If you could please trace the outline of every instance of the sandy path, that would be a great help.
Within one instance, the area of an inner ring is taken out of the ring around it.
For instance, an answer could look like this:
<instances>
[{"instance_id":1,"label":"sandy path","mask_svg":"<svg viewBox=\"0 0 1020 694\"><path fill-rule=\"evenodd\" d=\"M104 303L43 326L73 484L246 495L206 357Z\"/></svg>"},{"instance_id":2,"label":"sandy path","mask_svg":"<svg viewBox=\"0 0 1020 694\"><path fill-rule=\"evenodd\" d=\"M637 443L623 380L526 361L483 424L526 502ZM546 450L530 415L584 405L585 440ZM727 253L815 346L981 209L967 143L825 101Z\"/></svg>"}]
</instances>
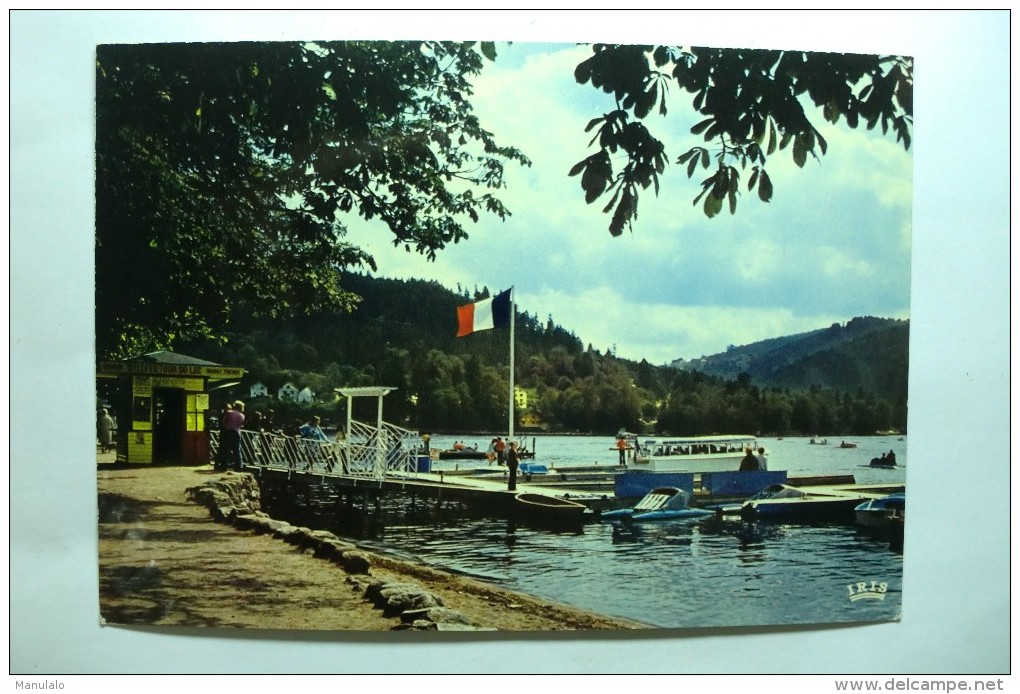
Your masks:
<instances>
[{"instance_id":1,"label":"sandy path","mask_svg":"<svg viewBox=\"0 0 1020 694\"><path fill-rule=\"evenodd\" d=\"M413 581L444 600L445 605L470 617L478 625L497 630L634 629L643 625L580 611L409 562L373 555L371 576L350 576L340 567L281 540L213 521L206 508L186 499L184 490L202 484L214 475L210 468L163 467L119 469L101 467L98 471L100 612L107 623L289 629L388 631L400 625L399 617L386 617L364 597L364 583L373 579Z\"/></svg>"}]
</instances>

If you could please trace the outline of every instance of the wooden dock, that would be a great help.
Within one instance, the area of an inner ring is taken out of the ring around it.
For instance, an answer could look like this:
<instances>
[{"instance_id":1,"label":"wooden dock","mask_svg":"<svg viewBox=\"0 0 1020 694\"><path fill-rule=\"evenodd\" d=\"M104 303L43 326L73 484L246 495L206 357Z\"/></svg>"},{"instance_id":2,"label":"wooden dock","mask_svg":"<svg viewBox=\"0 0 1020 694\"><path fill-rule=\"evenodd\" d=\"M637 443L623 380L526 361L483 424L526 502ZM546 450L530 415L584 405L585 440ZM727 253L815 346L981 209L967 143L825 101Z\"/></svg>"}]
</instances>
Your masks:
<instances>
[{"instance_id":1,"label":"wooden dock","mask_svg":"<svg viewBox=\"0 0 1020 694\"><path fill-rule=\"evenodd\" d=\"M368 494L399 492L438 500L482 505L495 512L507 512L512 508L515 495L522 493L539 494L576 501L595 511L599 511L617 507L621 502L613 496L611 485L608 491L598 491L556 483L551 485L535 480L528 482L519 475L515 491L509 491L507 480L504 475L475 476L429 472L405 473L389 471L384 479L368 479L362 476L324 475L309 471L285 471L255 468L253 472L261 479L272 482L285 482L289 484L326 484L349 493L364 492Z\"/></svg>"},{"instance_id":2,"label":"wooden dock","mask_svg":"<svg viewBox=\"0 0 1020 694\"><path fill-rule=\"evenodd\" d=\"M608 465L551 469L545 474L519 475L515 491L508 491L506 470L500 468L444 470L425 472L387 472L384 479L373 479L362 476L347 476L335 473L323 474L319 471L283 470L264 468L254 470L260 478L279 483L309 485L328 485L347 494L365 494L365 499L388 493L404 493L413 497L480 506L495 513L512 513L515 494L528 493L573 500L596 512L630 506L634 500L615 497L613 478L627 468ZM871 485L857 485L852 475L821 476L788 478L787 483L793 486L852 491ZM692 494L694 503L700 506L744 501L742 497L710 495L696 484ZM876 496L882 490L875 489Z\"/></svg>"}]
</instances>

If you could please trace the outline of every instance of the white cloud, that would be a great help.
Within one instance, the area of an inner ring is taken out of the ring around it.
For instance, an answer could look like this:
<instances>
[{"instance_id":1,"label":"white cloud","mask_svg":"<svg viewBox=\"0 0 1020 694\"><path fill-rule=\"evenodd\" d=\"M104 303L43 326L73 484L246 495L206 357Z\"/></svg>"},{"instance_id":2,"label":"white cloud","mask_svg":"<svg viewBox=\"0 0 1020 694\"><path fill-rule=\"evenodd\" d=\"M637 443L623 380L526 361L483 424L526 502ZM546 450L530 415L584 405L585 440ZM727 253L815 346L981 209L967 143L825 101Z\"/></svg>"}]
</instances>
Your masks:
<instances>
[{"instance_id":1,"label":"white cloud","mask_svg":"<svg viewBox=\"0 0 1020 694\"><path fill-rule=\"evenodd\" d=\"M645 359L654 364L668 363L678 358L690 359L723 351L730 344L747 344L766 338L808 331L847 320L841 316L830 314L799 315L787 308L759 309L724 306L680 306L672 304L630 301L610 287L601 286L570 294L552 288L535 294L520 290L515 294L519 304L542 317L552 314L557 323L563 325L585 324L587 331L579 336L583 343L604 352L613 348L618 356L635 360Z\"/></svg>"},{"instance_id":2,"label":"white cloud","mask_svg":"<svg viewBox=\"0 0 1020 694\"><path fill-rule=\"evenodd\" d=\"M573 68L591 52L584 45L500 46L500 58L476 79L472 102L482 124L502 143L517 146L535 162L531 169L511 165L506 172L507 189L499 194L513 214L505 223L490 217L469 229L470 239L442 252L435 264L391 248L383 232L366 241L378 258L383 276L434 278L449 287L516 287L520 308L544 317L551 313L557 322L603 351L615 343L621 356L659 361L721 351L725 346L821 327L859 315L904 316L909 312L911 157L892 138L864 130L850 131L816 120L829 144L828 155L799 169L785 150L770 158L769 169L777 193L767 205L743 187L736 216L725 211L710 221L691 202L700 189L700 173L689 180L684 169L671 163L661 179L661 193L643 192L635 230L615 239L608 232L609 216L601 213L605 198L587 206L577 178L566 176L571 166L589 153L586 122L613 107L612 97L574 82ZM692 120L686 98L674 91L669 118L650 118L649 127L664 140L671 160L699 141L687 132Z\"/></svg>"}]
</instances>

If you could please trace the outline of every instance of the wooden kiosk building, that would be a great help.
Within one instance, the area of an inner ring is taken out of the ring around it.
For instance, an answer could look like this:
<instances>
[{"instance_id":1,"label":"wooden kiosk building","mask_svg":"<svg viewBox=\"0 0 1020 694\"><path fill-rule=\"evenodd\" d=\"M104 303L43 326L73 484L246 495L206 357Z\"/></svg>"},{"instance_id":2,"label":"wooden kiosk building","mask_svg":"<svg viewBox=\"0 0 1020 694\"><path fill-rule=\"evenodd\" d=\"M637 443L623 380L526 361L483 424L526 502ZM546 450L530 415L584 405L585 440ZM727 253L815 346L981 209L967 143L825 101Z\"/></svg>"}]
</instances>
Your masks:
<instances>
[{"instance_id":1,"label":"wooden kiosk building","mask_svg":"<svg viewBox=\"0 0 1020 694\"><path fill-rule=\"evenodd\" d=\"M209 461L209 441L207 429L210 413L210 391L235 385L244 374L243 368L224 366L208 361L167 351L158 351L120 361L99 362L97 370L97 379L100 392L105 391L117 423L116 451L118 463L200 465Z\"/></svg>"}]
</instances>

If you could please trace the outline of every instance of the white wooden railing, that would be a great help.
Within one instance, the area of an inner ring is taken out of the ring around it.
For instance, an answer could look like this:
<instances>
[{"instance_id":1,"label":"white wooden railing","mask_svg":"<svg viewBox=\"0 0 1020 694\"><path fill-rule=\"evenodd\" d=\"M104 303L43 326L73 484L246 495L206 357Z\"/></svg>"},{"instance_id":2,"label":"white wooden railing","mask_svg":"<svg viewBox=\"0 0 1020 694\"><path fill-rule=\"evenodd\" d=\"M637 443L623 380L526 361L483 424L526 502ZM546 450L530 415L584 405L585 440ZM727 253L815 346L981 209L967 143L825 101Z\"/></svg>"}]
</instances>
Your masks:
<instances>
[{"instance_id":1,"label":"white wooden railing","mask_svg":"<svg viewBox=\"0 0 1020 694\"><path fill-rule=\"evenodd\" d=\"M242 430L240 444L241 458L243 467L308 473L324 476L358 477L377 480L385 479L388 473L414 474L417 469L416 448L421 441L417 433L385 422L380 428L352 420L349 432L333 441L322 441L306 438L285 436L281 434ZM211 461L217 460L220 446L220 431L209 431Z\"/></svg>"}]
</instances>

